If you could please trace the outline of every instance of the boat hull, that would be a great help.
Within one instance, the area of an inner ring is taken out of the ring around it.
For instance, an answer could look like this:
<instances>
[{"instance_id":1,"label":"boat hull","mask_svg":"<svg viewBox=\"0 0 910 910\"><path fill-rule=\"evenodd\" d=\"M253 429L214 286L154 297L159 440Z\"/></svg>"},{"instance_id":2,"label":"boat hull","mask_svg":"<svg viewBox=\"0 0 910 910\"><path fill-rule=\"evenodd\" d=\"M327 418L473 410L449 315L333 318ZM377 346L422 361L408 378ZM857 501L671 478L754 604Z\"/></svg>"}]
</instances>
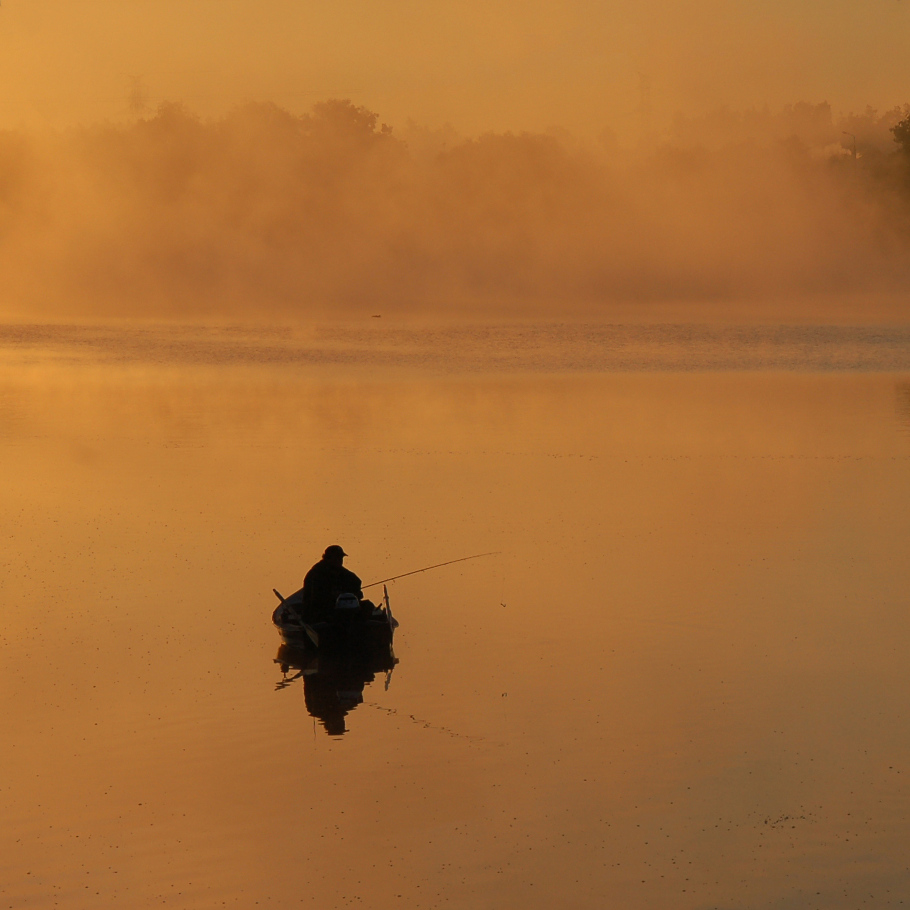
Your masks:
<instances>
[{"instance_id":1,"label":"boat hull","mask_svg":"<svg viewBox=\"0 0 910 910\"><path fill-rule=\"evenodd\" d=\"M272 620L282 639L287 645L301 649L339 652L352 651L367 652L391 648L396 621L391 618L386 610L382 610L381 616L365 621L358 612L351 616L345 615L346 611L341 611L337 621L302 624L296 611L302 602L302 591L298 591L282 601L273 613Z\"/></svg>"}]
</instances>

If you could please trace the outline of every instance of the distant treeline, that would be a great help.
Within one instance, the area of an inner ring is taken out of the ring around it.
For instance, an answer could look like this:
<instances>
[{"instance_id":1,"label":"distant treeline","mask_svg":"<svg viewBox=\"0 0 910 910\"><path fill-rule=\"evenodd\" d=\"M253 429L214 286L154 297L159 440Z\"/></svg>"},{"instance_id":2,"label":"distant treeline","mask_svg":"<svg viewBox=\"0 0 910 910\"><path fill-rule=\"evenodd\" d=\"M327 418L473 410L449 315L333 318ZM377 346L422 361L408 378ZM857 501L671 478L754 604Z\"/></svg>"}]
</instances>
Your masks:
<instances>
[{"instance_id":1,"label":"distant treeline","mask_svg":"<svg viewBox=\"0 0 910 910\"><path fill-rule=\"evenodd\" d=\"M582 143L565 134L487 134L470 140L413 125L394 132L374 113L347 101L326 101L299 117L271 104L245 104L219 120L203 121L179 103L162 103L154 116L125 125L98 125L52 133L0 132L0 311L24 316L159 315L319 315L346 311L602 312L613 302L716 300L899 291L910 283L910 107L834 118L828 105L797 104L780 111L723 112L677 121L669 137L622 150L606 132L599 143Z\"/></svg>"},{"instance_id":2,"label":"distant treeline","mask_svg":"<svg viewBox=\"0 0 910 910\"><path fill-rule=\"evenodd\" d=\"M893 157L898 150L910 155L904 139L898 140L899 124L910 124L910 104L880 112L870 107L860 114L850 113L835 117L828 102L816 104L801 102L774 112L767 108L738 111L723 108L698 117L677 117L671 130L672 141L679 144L714 148L744 143L763 143L774 142L795 144L816 155L827 157L852 157L854 138L856 142L857 158L878 159Z\"/></svg>"}]
</instances>

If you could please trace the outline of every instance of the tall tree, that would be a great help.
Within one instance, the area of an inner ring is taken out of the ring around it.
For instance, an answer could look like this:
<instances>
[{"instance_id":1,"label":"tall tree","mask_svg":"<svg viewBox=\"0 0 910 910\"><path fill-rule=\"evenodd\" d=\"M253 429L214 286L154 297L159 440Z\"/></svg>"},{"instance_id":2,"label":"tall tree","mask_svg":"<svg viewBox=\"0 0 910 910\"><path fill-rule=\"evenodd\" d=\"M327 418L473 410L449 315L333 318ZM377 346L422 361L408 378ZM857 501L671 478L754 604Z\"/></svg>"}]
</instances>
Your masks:
<instances>
[{"instance_id":1,"label":"tall tree","mask_svg":"<svg viewBox=\"0 0 910 910\"><path fill-rule=\"evenodd\" d=\"M890 129L892 133L901 153L910 159L910 113L905 118L901 120Z\"/></svg>"}]
</instances>

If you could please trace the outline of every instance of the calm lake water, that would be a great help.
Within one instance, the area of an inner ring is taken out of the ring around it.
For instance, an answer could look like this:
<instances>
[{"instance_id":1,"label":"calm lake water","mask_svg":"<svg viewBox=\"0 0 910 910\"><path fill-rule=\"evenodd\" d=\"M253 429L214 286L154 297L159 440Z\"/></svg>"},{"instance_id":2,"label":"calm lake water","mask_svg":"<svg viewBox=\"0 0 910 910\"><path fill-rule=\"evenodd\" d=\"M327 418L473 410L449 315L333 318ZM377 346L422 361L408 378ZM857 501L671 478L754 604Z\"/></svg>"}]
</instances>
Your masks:
<instances>
[{"instance_id":1,"label":"calm lake water","mask_svg":"<svg viewBox=\"0 0 910 910\"><path fill-rule=\"evenodd\" d=\"M0 578L0 908L295 907L742 910L896 907L910 903L910 563L910 332L906 328L605 326L393 327L371 323L363 327L8 326L0 328L0 538L3 542ZM315 683L278 663L272 587L289 594L329 543L343 544L351 567L367 582L473 553L500 553L391 583L398 663L391 673L377 672L334 734L306 709Z\"/></svg>"}]
</instances>

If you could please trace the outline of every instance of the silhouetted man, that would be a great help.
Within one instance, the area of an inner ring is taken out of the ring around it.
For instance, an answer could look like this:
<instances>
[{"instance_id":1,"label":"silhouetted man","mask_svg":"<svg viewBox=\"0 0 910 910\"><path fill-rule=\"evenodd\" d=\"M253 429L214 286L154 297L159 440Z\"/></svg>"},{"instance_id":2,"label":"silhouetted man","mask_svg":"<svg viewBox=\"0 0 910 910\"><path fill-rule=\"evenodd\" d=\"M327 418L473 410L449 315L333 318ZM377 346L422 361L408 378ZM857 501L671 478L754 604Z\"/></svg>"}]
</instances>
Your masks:
<instances>
[{"instance_id":1,"label":"silhouetted man","mask_svg":"<svg viewBox=\"0 0 910 910\"><path fill-rule=\"evenodd\" d=\"M341 594L352 594L362 601L363 595L360 578L343 566L343 560L347 555L339 545L332 545L327 547L321 560L312 567L305 576L302 595L302 607L304 621L309 623L332 620L337 597Z\"/></svg>"}]
</instances>

